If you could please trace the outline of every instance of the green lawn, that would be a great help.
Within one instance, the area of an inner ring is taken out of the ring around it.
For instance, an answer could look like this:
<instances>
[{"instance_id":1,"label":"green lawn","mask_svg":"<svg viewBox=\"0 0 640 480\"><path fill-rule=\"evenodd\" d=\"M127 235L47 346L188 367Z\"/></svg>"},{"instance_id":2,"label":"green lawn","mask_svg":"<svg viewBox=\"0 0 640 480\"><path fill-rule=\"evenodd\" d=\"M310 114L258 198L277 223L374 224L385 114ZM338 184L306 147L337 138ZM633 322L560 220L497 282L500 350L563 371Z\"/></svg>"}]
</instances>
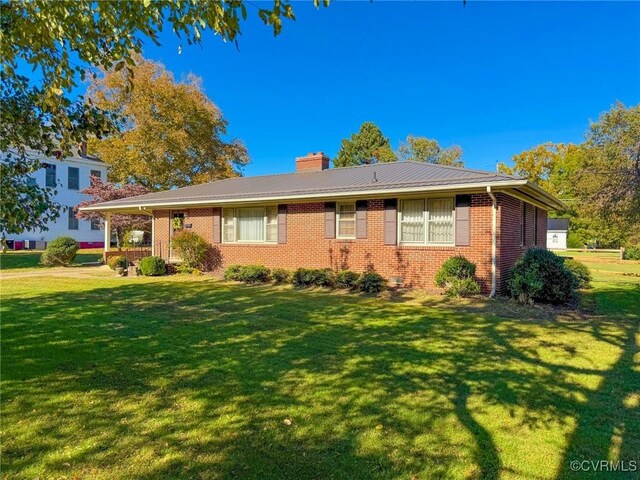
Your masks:
<instances>
[{"instance_id":1,"label":"green lawn","mask_svg":"<svg viewBox=\"0 0 640 480\"><path fill-rule=\"evenodd\" d=\"M2 478L74 478L109 479L180 478L321 479L459 479L463 478L516 479L603 478L570 472L571 459L640 459L640 372L638 367L640 278L598 272L584 304L595 305L594 314L563 315L548 309L520 307L509 302L447 302L433 296L411 301L376 299L314 291L296 291L286 287L247 287L222 283L206 277L120 278L110 276L78 279L65 277L13 278L2 281ZM605 478L637 478L637 473L608 474Z\"/></svg>"},{"instance_id":2,"label":"green lawn","mask_svg":"<svg viewBox=\"0 0 640 480\"><path fill-rule=\"evenodd\" d=\"M0 253L0 270L6 271L9 270L33 268L46 268L45 266L40 264L41 251L34 252L14 251L9 251L5 253ZM82 263L96 262L101 260L102 256L102 253L85 253L81 252L77 254L73 265L78 265Z\"/></svg>"}]
</instances>

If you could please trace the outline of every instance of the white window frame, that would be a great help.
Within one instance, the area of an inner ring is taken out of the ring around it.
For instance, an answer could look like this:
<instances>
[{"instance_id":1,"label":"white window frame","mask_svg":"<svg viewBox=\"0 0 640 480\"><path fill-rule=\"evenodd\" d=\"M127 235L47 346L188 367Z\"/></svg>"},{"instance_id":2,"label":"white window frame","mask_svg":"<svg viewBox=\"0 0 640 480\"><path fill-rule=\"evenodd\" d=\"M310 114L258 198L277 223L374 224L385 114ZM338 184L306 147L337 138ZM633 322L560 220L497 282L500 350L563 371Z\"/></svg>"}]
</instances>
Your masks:
<instances>
[{"instance_id":1,"label":"white window frame","mask_svg":"<svg viewBox=\"0 0 640 480\"><path fill-rule=\"evenodd\" d=\"M336 204L336 239L356 239L357 227L357 221L356 202L354 201L352 202L341 202ZM353 206L353 235L340 235L340 223L341 219L340 208L343 206Z\"/></svg>"},{"instance_id":2,"label":"white window frame","mask_svg":"<svg viewBox=\"0 0 640 480\"><path fill-rule=\"evenodd\" d=\"M447 247L451 246L455 246L456 230L456 207L455 196L440 196L414 197L402 198L398 200L397 223L397 231L398 245L415 246L443 246ZM450 199L452 202L452 225L453 229L451 242L429 242L429 200L441 200L443 199ZM421 242L411 242L402 240L402 210L403 202L407 200L423 200L423 222L424 240Z\"/></svg>"},{"instance_id":3,"label":"white window frame","mask_svg":"<svg viewBox=\"0 0 640 480\"><path fill-rule=\"evenodd\" d=\"M225 207L222 209L221 222L221 237L222 243L229 244L277 244L278 236L277 232L278 216L277 205L267 205L269 206L254 207ZM238 240L238 217L237 212L244 208L261 208L263 212L263 240ZM276 210L275 220L270 225L276 225L276 235L274 240L268 240L268 231L269 219L267 213L268 208L275 208ZM233 240L227 240L225 234L225 220L226 212L232 210L233 226Z\"/></svg>"}]
</instances>

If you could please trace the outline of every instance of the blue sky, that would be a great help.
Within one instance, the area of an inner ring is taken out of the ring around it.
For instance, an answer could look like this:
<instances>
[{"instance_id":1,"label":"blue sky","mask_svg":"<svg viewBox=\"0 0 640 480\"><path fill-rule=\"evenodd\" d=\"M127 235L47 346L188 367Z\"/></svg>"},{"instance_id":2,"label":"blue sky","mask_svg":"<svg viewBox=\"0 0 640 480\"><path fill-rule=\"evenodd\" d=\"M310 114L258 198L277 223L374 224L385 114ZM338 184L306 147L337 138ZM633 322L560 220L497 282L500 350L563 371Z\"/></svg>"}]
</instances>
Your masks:
<instances>
[{"instance_id":1,"label":"blue sky","mask_svg":"<svg viewBox=\"0 0 640 480\"><path fill-rule=\"evenodd\" d=\"M468 167L494 170L497 162L507 160L514 154L543 142L580 142L589 123L619 99L628 105L640 103L640 3L505 3L481 3L471 0L464 8L462 2L332 2L331 7L315 10L310 1L294 3L297 21L285 23L281 36L274 38L270 29L262 25L250 8L251 20L244 24L238 48L208 33L202 46L182 45L182 54L178 54L180 41L169 32L162 35L162 48L147 44L144 55L165 64L178 77L191 71L203 78L205 91L221 109L229 122L229 135L243 139L253 160L245 170L246 176L293 171L294 157L321 150L333 157L338 151L341 139L356 131L364 120L376 122L395 147L408 133L436 138L442 145L460 144Z\"/></svg>"}]
</instances>

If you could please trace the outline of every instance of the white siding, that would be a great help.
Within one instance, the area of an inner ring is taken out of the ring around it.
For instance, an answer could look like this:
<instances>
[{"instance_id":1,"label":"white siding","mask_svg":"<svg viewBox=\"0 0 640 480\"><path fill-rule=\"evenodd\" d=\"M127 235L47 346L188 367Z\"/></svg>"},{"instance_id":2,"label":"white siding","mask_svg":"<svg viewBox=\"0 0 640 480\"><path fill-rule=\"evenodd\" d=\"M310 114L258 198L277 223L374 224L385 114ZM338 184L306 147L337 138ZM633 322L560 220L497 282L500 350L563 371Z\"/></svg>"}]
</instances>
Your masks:
<instances>
[{"instance_id":1,"label":"white siding","mask_svg":"<svg viewBox=\"0 0 640 480\"><path fill-rule=\"evenodd\" d=\"M566 250L567 246L567 231L547 231L547 248L551 250Z\"/></svg>"}]
</instances>

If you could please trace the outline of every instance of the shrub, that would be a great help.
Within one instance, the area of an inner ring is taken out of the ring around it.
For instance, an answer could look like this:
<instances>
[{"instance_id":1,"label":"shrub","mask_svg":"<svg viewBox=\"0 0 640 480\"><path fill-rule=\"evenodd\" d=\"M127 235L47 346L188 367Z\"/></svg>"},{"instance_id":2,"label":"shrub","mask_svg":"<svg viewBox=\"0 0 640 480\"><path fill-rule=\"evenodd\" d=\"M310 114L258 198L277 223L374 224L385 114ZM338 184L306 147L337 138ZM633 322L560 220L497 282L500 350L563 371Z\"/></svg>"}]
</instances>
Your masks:
<instances>
[{"instance_id":1,"label":"shrub","mask_svg":"<svg viewBox=\"0 0 640 480\"><path fill-rule=\"evenodd\" d=\"M335 287L343 289L354 289L358 280L359 276L358 274L352 271L346 270L342 270L336 275L335 280Z\"/></svg>"},{"instance_id":2,"label":"shrub","mask_svg":"<svg viewBox=\"0 0 640 480\"><path fill-rule=\"evenodd\" d=\"M453 297L460 297L480 293L480 287L474 279L476 269L476 265L462 256L455 256L446 260L438 271L435 276L435 283L437 286L445 289L445 295Z\"/></svg>"},{"instance_id":3,"label":"shrub","mask_svg":"<svg viewBox=\"0 0 640 480\"><path fill-rule=\"evenodd\" d=\"M631 246L626 248L625 247L624 255L623 259L632 260L640 260L640 246Z\"/></svg>"},{"instance_id":4,"label":"shrub","mask_svg":"<svg viewBox=\"0 0 640 480\"><path fill-rule=\"evenodd\" d=\"M537 302L557 304L567 303L576 297L578 285L578 281L572 272L565 266L562 258L547 250L539 248L529 250L517 260L511 272L511 277L508 283L511 296L523 303L532 303Z\"/></svg>"},{"instance_id":5,"label":"shrub","mask_svg":"<svg viewBox=\"0 0 640 480\"><path fill-rule=\"evenodd\" d=\"M67 266L72 263L80 246L77 241L70 237L62 236L63 237L58 237L49 243L41 256L41 263L48 266Z\"/></svg>"},{"instance_id":6,"label":"shrub","mask_svg":"<svg viewBox=\"0 0 640 480\"><path fill-rule=\"evenodd\" d=\"M446 287L447 282L454 278L461 279L474 277L476 272L476 265L462 256L455 256L446 260L438 271L435 276L435 282L437 286L442 288Z\"/></svg>"},{"instance_id":7,"label":"shrub","mask_svg":"<svg viewBox=\"0 0 640 480\"><path fill-rule=\"evenodd\" d=\"M206 240L199 235L189 231L183 231L176 233L171 241L172 247L176 249L182 259L182 265L189 268L203 268L205 265L210 247Z\"/></svg>"},{"instance_id":8,"label":"shrub","mask_svg":"<svg viewBox=\"0 0 640 480\"><path fill-rule=\"evenodd\" d=\"M264 283L270 281L270 269L262 265L249 265L241 267L239 276L239 280L245 283L251 284Z\"/></svg>"},{"instance_id":9,"label":"shrub","mask_svg":"<svg viewBox=\"0 0 640 480\"><path fill-rule=\"evenodd\" d=\"M113 270L114 270L119 267L123 268L127 268L128 264L126 257L122 256L113 256L108 259L107 263L109 267Z\"/></svg>"},{"instance_id":10,"label":"shrub","mask_svg":"<svg viewBox=\"0 0 640 480\"><path fill-rule=\"evenodd\" d=\"M145 257L140 260L139 265L140 272L145 276L156 276L165 275L167 271L167 267L166 263L162 258L155 256L148 256L150 257Z\"/></svg>"},{"instance_id":11,"label":"shrub","mask_svg":"<svg viewBox=\"0 0 640 480\"><path fill-rule=\"evenodd\" d=\"M356 286L358 290L364 293L374 294L379 293L385 290L387 284L387 280L379 274L375 272L366 272L361 275L357 281Z\"/></svg>"},{"instance_id":12,"label":"shrub","mask_svg":"<svg viewBox=\"0 0 640 480\"><path fill-rule=\"evenodd\" d=\"M243 266L241 265L231 265L225 270L223 278L228 281L240 281L241 279L240 277Z\"/></svg>"},{"instance_id":13,"label":"shrub","mask_svg":"<svg viewBox=\"0 0 640 480\"><path fill-rule=\"evenodd\" d=\"M291 281L291 273L288 271L284 269L280 268L277 268L272 271L271 276L275 283L279 284L288 283Z\"/></svg>"},{"instance_id":14,"label":"shrub","mask_svg":"<svg viewBox=\"0 0 640 480\"><path fill-rule=\"evenodd\" d=\"M590 271L587 266L580 262L572 259L564 259L564 266L574 275L577 280L579 288L589 288L592 277Z\"/></svg>"},{"instance_id":15,"label":"shrub","mask_svg":"<svg viewBox=\"0 0 640 480\"><path fill-rule=\"evenodd\" d=\"M189 267L182 265L178 265L180 266L176 267L176 272L180 274L187 275L195 275L197 276L202 275L202 271L196 268Z\"/></svg>"},{"instance_id":16,"label":"shrub","mask_svg":"<svg viewBox=\"0 0 640 480\"><path fill-rule=\"evenodd\" d=\"M335 277L331 269L313 269L299 268L293 273L292 282L295 286L304 287L310 286L331 287L335 284Z\"/></svg>"}]
</instances>

